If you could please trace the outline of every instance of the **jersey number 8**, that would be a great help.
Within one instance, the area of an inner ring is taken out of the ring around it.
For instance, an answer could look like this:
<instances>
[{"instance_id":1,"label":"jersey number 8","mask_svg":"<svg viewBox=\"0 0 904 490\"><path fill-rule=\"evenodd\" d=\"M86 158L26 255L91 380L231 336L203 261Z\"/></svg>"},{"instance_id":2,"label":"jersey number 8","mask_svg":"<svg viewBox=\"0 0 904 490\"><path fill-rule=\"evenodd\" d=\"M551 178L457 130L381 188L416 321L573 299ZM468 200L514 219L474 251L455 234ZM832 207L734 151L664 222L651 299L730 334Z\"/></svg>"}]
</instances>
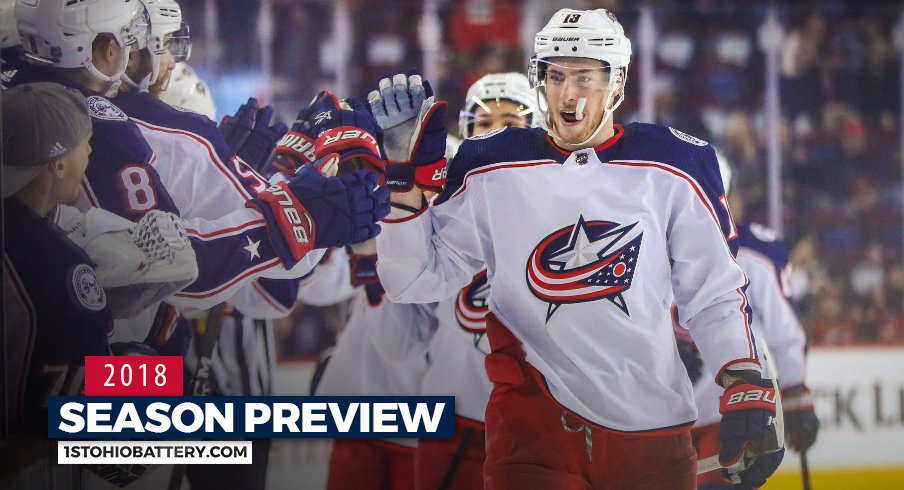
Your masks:
<instances>
[{"instance_id":1,"label":"jersey number 8","mask_svg":"<svg viewBox=\"0 0 904 490\"><path fill-rule=\"evenodd\" d=\"M157 208L157 200L152 181L147 169L139 166L130 166L124 168L120 173L120 180L126 192L129 210L133 212L142 212Z\"/></svg>"}]
</instances>

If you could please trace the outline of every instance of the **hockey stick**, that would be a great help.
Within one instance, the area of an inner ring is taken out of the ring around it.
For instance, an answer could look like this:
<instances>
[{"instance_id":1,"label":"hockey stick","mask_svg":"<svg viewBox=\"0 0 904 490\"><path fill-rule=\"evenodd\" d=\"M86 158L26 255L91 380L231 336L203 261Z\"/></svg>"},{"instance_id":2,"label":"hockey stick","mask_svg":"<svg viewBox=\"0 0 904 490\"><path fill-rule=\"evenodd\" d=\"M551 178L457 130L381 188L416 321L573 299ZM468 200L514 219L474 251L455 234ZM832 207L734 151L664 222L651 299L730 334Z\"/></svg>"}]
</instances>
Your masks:
<instances>
[{"instance_id":1,"label":"hockey stick","mask_svg":"<svg viewBox=\"0 0 904 490\"><path fill-rule=\"evenodd\" d=\"M806 451L802 451L800 454L800 460L803 485L804 490L811 490L810 478L810 474L807 460Z\"/></svg>"},{"instance_id":2,"label":"hockey stick","mask_svg":"<svg viewBox=\"0 0 904 490\"><path fill-rule=\"evenodd\" d=\"M228 313L226 303L220 303L209 310L206 321L197 341L198 360L190 394L194 396L205 396L209 390L211 374L211 358L216 347L224 317ZM168 490L180 490L186 473L186 464L176 464L173 468Z\"/></svg>"},{"instance_id":3,"label":"hockey stick","mask_svg":"<svg viewBox=\"0 0 904 490\"><path fill-rule=\"evenodd\" d=\"M784 420L782 407L781 396L776 396L776 406L775 427L777 438L777 447L753 456L757 456L778 451L785 447L784 436ZM775 366L768 348L764 340L759 342L762 351L766 366L766 374L771 380L776 393L779 393L777 382L777 376ZM698 460L697 471L697 475L724 468L719 461L719 454ZM805 489L809 490L807 484L808 474L805 480ZM733 482L737 475L732 475ZM804 464L803 458L801 463Z\"/></svg>"},{"instance_id":4,"label":"hockey stick","mask_svg":"<svg viewBox=\"0 0 904 490\"><path fill-rule=\"evenodd\" d=\"M446 490L449 486L454 478L460 464L466 453L475 433L475 429L469 427L465 432L441 481L436 490Z\"/></svg>"}]
</instances>

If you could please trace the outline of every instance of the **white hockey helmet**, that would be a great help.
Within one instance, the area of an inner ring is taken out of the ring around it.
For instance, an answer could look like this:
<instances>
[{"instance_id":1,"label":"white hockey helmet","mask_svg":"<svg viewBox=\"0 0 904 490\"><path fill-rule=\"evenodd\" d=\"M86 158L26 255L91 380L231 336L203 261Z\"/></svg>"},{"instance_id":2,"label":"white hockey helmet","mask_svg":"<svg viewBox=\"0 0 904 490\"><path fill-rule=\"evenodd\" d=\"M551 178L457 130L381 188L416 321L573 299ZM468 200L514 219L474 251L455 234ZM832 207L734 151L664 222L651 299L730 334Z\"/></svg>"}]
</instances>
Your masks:
<instances>
[{"instance_id":1,"label":"white hockey helmet","mask_svg":"<svg viewBox=\"0 0 904 490\"><path fill-rule=\"evenodd\" d=\"M8 48L19 44L19 39L16 24L16 19L14 13L16 0L0 0L0 48Z\"/></svg>"},{"instance_id":2,"label":"white hockey helmet","mask_svg":"<svg viewBox=\"0 0 904 490\"><path fill-rule=\"evenodd\" d=\"M534 52L530 65L529 77L532 87L536 90L540 123L547 131L552 131L545 87L547 66L555 63L555 58L587 58L601 61L604 69L608 72L608 92L601 121L592 133L581 145L587 143L597 135L613 112L624 100L624 85L632 52L631 43L624 33L624 29L613 14L605 9L585 10L560 9L535 37ZM617 91L618 98L614 99Z\"/></svg>"},{"instance_id":3,"label":"white hockey helmet","mask_svg":"<svg viewBox=\"0 0 904 490\"><path fill-rule=\"evenodd\" d=\"M525 116L529 127L535 127L537 119L536 114L536 97L526 76L522 73L510 72L509 73L489 74L482 77L473 84L468 90L463 110L459 114L459 131L463 138L470 138L472 126L477 117L475 113L478 106L483 107L487 112L491 112L484 102L490 101L509 100L519 105L519 116Z\"/></svg>"},{"instance_id":4,"label":"white hockey helmet","mask_svg":"<svg viewBox=\"0 0 904 490\"><path fill-rule=\"evenodd\" d=\"M175 0L139 0L144 9L148 25L148 33L146 39L139 39L137 49L146 49L151 57L152 70L143 80L135 82L127 74L123 78L124 82L140 91L147 91L149 87L155 83L160 72L161 58L169 51L176 63L187 61L191 53L191 39L188 25L183 22L181 8Z\"/></svg>"},{"instance_id":5,"label":"white hockey helmet","mask_svg":"<svg viewBox=\"0 0 904 490\"><path fill-rule=\"evenodd\" d=\"M216 107L209 87L186 62L177 63L172 73L170 82L167 88L160 93L160 99L168 104L195 112L204 115L213 120L216 116Z\"/></svg>"},{"instance_id":6,"label":"white hockey helmet","mask_svg":"<svg viewBox=\"0 0 904 490\"><path fill-rule=\"evenodd\" d=\"M107 82L118 82L126 67L129 52L146 33L147 27L139 0L18 0L15 12L19 34L26 57L33 62L63 68L84 68L96 79ZM92 61L94 41L99 34L110 34L125 51L122 68L115 75L108 76L99 71Z\"/></svg>"}]
</instances>

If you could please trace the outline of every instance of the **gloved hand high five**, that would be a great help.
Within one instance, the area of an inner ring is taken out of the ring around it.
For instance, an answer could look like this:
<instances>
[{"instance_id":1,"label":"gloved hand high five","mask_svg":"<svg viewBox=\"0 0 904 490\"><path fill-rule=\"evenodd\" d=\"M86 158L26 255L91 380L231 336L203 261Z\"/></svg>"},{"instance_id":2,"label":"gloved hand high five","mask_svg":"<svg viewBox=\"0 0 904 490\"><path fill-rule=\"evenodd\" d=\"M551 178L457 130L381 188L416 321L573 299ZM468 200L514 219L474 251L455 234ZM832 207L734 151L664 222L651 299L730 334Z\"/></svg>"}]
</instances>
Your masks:
<instances>
[{"instance_id":1,"label":"gloved hand high five","mask_svg":"<svg viewBox=\"0 0 904 490\"><path fill-rule=\"evenodd\" d=\"M249 98L247 102L241 106L233 116L224 116L219 126L226 142L234 154L256 170L261 171L267 162L277 143L289 129L282 123L271 124L274 109L270 106L259 108L258 101L254 98Z\"/></svg>"},{"instance_id":2,"label":"gloved hand high five","mask_svg":"<svg viewBox=\"0 0 904 490\"><path fill-rule=\"evenodd\" d=\"M386 78L379 81L379 90L372 91L367 97L371 110L384 133L384 149L387 157L386 184L395 192L406 192L416 186L422 189L437 192L441 191L445 182L446 170L446 161L444 157L446 145L445 113L447 108L447 102L436 100L429 85L418 75L397 74L390 79Z\"/></svg>"},{"instance_id":3,"label":"gloved hand high five","mask_svg":"<svg viewBox=\"0 0 904 490\"><path fill-rule=\"evenodd\" d=\"M777 394L772 380L762 378L759 372L752 370L729 371L722 375L725 392L720 398L720 412L723 416L720 425L720 446L719 461L722 466L726 467L727 477L735 481L735 489L751 489L763 485L768 477L772 475L779 465L785 453L776 431L776 406Z\"/></svg>"},{"instance_id":4,"label":"gloved hand high five","mask_svg":"<svg viewBox=\"0 0 904 490\"><path fill-rule=\"evenodd\" d=\"M385 164L379 150L379 143L383 133L365 103L354 98L341 101L333 94L328 91L322 91L309 106L301 110L291 129L277 145L274 167L285 173L292 173L302 165L331 153L339 154L340 174L362 168L369 170L381 176L385 170Z\"/></svg>"},{"instance_id":5,"label":"gloved hand high five","mask_svg":"<svg viewBox=\"0 0 904 490\"><path fill-rule=\"evenodd\" d=\"M809 449L815 442L820 424L815 412L810 390L802 383L782 390L782 406L784 414L785 431L787 444L793 450L803 452Z\"/></svg>"},{"instance_id":6,"label":"gloved hand high five","mask_svg":"<svg viewBox=\"0 0 904 490\"><path fill-rule=\"evenodd\" d=\"M234 115L230 116L224 116L221 120L219 126L220 131L227 144L234 154L239 149L252 132L259 109L258 102L255 98L249 98L247 102L241 105Z\"/></svg>"},{"instance_id":7,"label":"gloved hand high five","mask_svg":"<svg viewBox=\"0 0 904 490\"><path fill-rule=\"evenodd\" d=\"M389 191L378 186L378 175L362 169L344 175L328 177L338 164L338 155L330 154L302 168L287 181L275 184L255 198L247 202L245 206L257 208L265 218L273 245L286 267L292 267L313 248L327 248L360 242L374 237L380 232L380 226L376 223L389 213L388 199Z\"/></svg>"}]
</instances>

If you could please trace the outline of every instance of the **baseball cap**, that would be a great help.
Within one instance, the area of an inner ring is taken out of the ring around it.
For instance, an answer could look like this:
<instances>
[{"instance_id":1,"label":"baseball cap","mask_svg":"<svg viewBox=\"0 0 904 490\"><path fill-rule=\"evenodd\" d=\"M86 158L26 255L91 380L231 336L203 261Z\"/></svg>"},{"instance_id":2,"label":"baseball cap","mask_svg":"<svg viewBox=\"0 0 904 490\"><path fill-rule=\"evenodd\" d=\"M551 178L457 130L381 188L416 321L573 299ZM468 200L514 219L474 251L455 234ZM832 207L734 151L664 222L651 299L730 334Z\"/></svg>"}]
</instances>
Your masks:
<instances>
[{"instance_id":1,"label":"baseball cap","mask_svg":"<svg viewBox=\"0 0 904 490\"><path fill-rule=\"evenodd\" d=\"M84 96L77 91L54 83L42 82L17 86L2 92L2 146L3 165L2 184L2 194L4 198L16 193L37 177L51 161L61 158L77 147L90 132L92 125Z\"/></svg>"}]
</instances>

